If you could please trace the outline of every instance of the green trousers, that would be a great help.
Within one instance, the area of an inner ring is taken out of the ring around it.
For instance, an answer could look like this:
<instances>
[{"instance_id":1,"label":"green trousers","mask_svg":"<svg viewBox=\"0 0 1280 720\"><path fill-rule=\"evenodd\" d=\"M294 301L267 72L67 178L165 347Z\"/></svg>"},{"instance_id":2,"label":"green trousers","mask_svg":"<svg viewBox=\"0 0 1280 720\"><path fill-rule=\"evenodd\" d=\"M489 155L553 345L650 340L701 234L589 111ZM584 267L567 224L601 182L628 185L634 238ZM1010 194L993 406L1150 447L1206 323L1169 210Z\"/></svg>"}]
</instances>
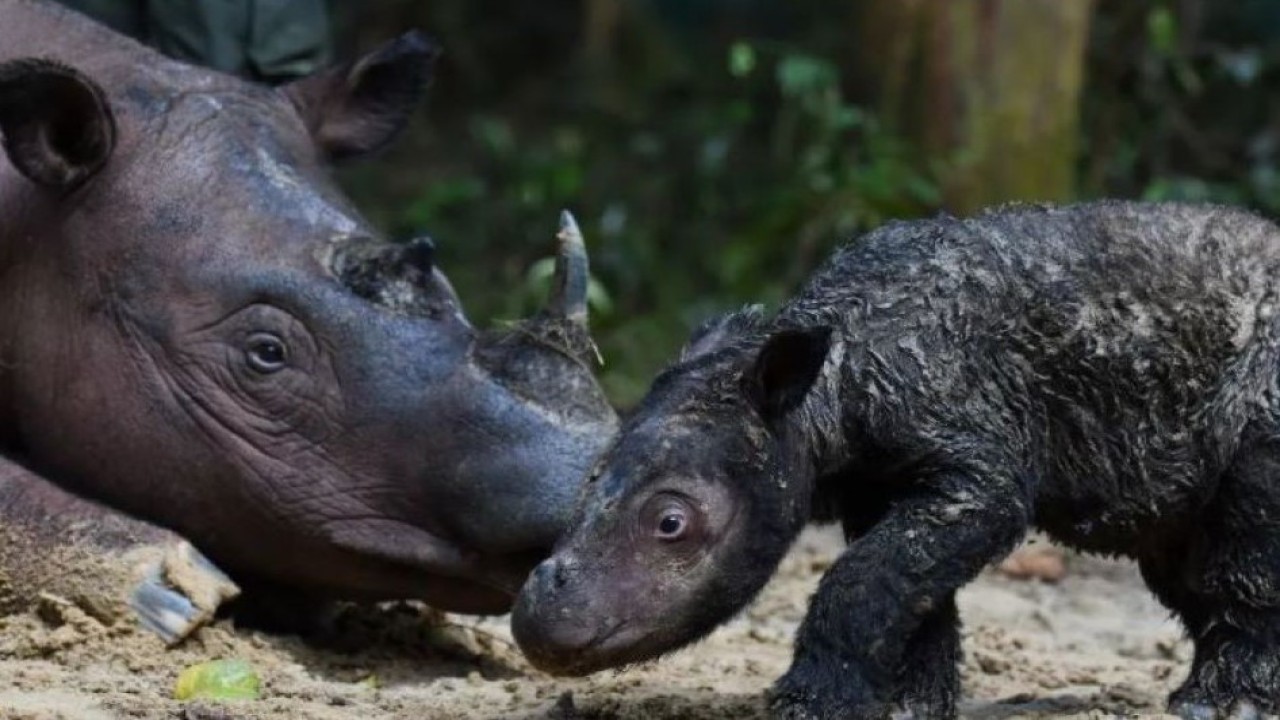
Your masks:
<instances>
[{"instance_id":1,"label":"green trousers","mask_svg":"<svg viewBox=\"0 0 1280 720\"><path fill-rule=\"evenodd\" d=\"M333 54L333 31L328 0L59 0L63 4L88 15L175 58L267 83L284 82L309 73L329 63Z\"/></svg>"}]
</instances>

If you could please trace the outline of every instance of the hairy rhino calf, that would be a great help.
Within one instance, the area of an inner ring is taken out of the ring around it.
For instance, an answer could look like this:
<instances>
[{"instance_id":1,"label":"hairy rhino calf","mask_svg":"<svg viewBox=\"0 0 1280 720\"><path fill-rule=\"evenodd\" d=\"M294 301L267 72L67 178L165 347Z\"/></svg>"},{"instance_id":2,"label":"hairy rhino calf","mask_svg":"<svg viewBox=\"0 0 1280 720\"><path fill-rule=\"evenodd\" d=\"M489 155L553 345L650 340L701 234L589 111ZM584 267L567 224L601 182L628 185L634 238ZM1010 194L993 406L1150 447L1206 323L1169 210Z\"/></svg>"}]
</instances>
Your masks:
<instances>
[{"instance_id":1,"label":"hairy rhino calf","mask_svg":"<svg viewBox=\"0 0 1280 720\"><path fill-rule=\"evenodd\" d=\"M703 636L753 598L808 520L841 520L850 545L823 578L798 634L792 666L771 691L771 708L778 718L882 718L897 708L925 718L954 716L960 651L954 593L1036 526L1077 549L1135 557L1151 590L1180 617L1196 646L1190 675L1169 701L1184 718L1253 717L1280 708L1280 228L1246 212L1219 207L1106 202L1065 207L1013 206L965 220L946 218L889 224L840 251L771 319L753 309L709 323L691 341L678 363L659 377L590 480L571 530L525 585L515 611L515 636L536 666L572 675L654 658Z\"/></svg>"},{"instance_id":2,"label":"hairy rhino calf","mask_svg":"<svg viewBox=\"0 0 1280 720\"><path fill-rule=\"evenodd\" d=\"M529 570L546 555L567 521L580 482L615 429L616 420L594 381L585 307L586 256L577 233L562 235L557 296L545 312L504 333L479 333L466 319L426 240L388 243L354 210L329 177L330 162L382 147L405 124L428 79L434 48L420 35L409 33L359 60L274 89L171 61L68 10L36 0L0 0L0 524L0 603L79 576L58 562L74 550L125 554L139 546L174 547L184 537L241 584L337 598L419 598L448 610L488 613L507 610ZM148 624L171 640L183 636L232 591L217 571L190 551L169 553L162 572L140 588L134 603Z\"/></svg>"}]
</instances>

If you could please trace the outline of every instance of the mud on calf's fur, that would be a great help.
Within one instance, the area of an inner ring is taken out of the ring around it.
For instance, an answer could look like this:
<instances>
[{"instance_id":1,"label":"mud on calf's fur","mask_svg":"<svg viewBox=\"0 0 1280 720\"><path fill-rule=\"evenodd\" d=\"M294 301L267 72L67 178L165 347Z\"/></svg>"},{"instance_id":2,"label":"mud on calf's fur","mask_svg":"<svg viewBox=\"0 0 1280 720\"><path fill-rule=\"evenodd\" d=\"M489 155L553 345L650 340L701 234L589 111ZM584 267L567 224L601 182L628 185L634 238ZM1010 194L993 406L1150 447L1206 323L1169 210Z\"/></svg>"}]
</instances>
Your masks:
<instances>
[{"instance_id":1,"label":"mud on calf's fur","mask_svg":"<svg viewBox=\"0 0 1280 720\"><path fill-rule=\"evenodd\" d=\"M535 664L553 672L584 673L652 658L700 638L753 599L808 519L841 521L850 545L823 577L796 639L794 663L769 694L778 718L881 718L900 708L920 717L952 717L958 692L956 590L1011 549L1032 525L1081 550L1135 557L1151 590L1182 620L1196 647L1188 679L1170 698L1171 708L1188 718L1247 717L1280 711L1280 322L1280 228L1242 211L1208 206L1105 202L1064 207L1010 206L967 220L947 218L889 224L842 249L771 319L751 309L709 323L693 337L680 360L658 378L590 480L571 529L523 588L513 619L516 638Z\"/></svg>"},{"instance_id":2,"label":"mud on calf's fur","mask_svg":"<svg viewBox=\"0 0 1280 720\"><path fill-rule=\"evenodd\" d=\"M594 382L584 306L586 255L579 235L560 240L560 291L542 313L503 333L479 332L468 322L427 241L386 242L352 207L330 178L330 163L382 147L403 127L425 88L435 50L423 36L411 32L358 59L275 90L168 60L63 8L35 0L0 0L0 529L30 539L25 557L0 551L0 576L19 577L19 594L39 592L41 548L71 544L102 560L148 543L183 548L134 595L145 617L170 640L190 631L224 597L199 593L175 579L187 570L219 585L225 578L179 542L188 540L246 588L273 587L311 596L352 599L418 598L450 611L505 612L529 569L546 553L565 525L581 480L615 429L616 418ZM88 526L102 533L58 532Z\"/></svg>"}]
</instances>

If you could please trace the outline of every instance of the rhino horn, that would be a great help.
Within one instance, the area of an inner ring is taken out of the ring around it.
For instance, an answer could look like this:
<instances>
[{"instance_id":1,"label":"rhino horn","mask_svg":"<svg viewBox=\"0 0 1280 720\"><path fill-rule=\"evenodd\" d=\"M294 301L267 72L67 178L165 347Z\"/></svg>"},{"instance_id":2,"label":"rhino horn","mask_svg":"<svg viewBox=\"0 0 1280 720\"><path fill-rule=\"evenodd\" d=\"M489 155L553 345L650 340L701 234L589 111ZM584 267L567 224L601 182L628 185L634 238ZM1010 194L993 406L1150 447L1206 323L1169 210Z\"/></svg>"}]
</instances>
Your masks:
<instances>
[{"instance_id":1,"label":"rhino horn","mask_svg":"<svg viewBox=\"0 0 1280 720\"><path fill-rule=\"evenodd\" d=\"M589 262L582 234L572 214L566 210L561 212L553 282L547 310L551 315L566 319L585 328L588 322L588 310Z\"/></svg>"}]
</instances>

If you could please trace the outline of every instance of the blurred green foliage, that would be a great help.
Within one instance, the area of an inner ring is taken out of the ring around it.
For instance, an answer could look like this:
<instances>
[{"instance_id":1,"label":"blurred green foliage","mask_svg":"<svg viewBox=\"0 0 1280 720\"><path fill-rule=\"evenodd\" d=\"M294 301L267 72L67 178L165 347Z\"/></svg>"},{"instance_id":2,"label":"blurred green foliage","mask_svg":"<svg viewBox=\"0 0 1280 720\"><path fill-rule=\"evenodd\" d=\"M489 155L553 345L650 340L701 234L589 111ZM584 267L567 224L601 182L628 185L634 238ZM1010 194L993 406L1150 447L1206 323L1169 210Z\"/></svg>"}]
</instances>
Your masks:
<instances>
[{"instance_id":1,"label":"blurred green foliage","mask_svg":"<svg viewBox=\"0 0 1280 720\"><path fill-rule=\"evenodd\" d=\"M428 110L407 139L378 163L345 171L342 180L375 221L399 237L431 233L473 320L482 325L531 313L544 297L558 210L571 208L582 225L593 261L592 323L606 362L601 377L614 400L624 406L639 398L653 374L675 356L688 331L705 317L748 302L776 303L787 296L836 244L885 221L933 212L941 203L933 162L881 121L859 81L875 68L855 67L848 41L858 4L802 0L590 0L561 4L502 3L497 0L387 0L347 19L352 45L365 46L411 25L438 35L446 51ZM1223 200L1280 211L1280 177L1276 169L1280 67L1280 3L1273 0L1137 0L1124 3L1096 3L1083 108L1079 195Z\"/></svg>"},{"instance_id":2,"label":"blurred green foliage","mask_svg":"<svg viewBox=\"0 0 1280 720\"><path fill-rule=\"evenodd\" d=\"M1272 215L1280 211L1280 176L1277 171L1280 149L1280 3L1271 0L1184 1L1180 2L1141 2L1130 5L1112 4L1096 19L1084 107L1086 135L1081 194L1223 202L1246 205Z\"/></svg>"},{"instance_id":3,"label":"blurred green foliage","mask_svg":"<svg viewBox=\"0 0 1280 720\"><path fill-rule=\"evenodd\" d=\"M432 107L429 126L379 167L355 169L345 176L349 188L383 226L402 236L429 232L440 241L441 256L473 320L504 320L533 312L545 296L557 209L573 209L584 229L597 282L592 296L593 330L606 362L600 375L611 396L624 406L641 396L653 374L674 356L691 328L710 315L749 302L775 303L786 296L839 240L893 217L916 215L938 203L935 185L894 134L846 96L839 67L832 58L805 48L803 37L708 40L702 34L657 26L647 14L626 16L617 43L647 49L602 77L582 72L582 45L568 32L560 59L535 60L553 80L509 78L498 98L454 88L467 107ZM451 83L468 70L452 70L445 61L439 84ZM389 178L403 178L413 168L411 188L391 188ZM500 96L507 92L535 99L513 104Z\"/></svg>"}]
</instances>

